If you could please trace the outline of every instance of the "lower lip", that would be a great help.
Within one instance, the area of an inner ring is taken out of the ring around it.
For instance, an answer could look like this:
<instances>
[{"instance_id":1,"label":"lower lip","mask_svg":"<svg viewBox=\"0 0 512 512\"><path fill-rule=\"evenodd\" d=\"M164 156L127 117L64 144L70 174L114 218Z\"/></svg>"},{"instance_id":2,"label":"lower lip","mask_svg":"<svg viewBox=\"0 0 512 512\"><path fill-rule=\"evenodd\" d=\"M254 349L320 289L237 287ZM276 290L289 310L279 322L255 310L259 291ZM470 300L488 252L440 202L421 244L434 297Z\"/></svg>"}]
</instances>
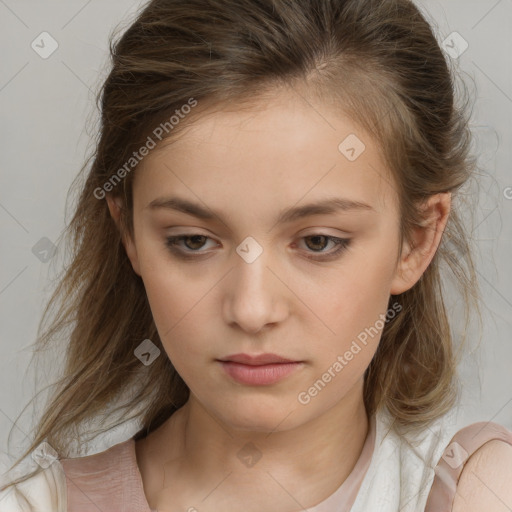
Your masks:
<instances>
[{"instance_id":1,"label":"lower lip","mask_svg":"<svg viewBox=\"0 0 512 512\"><path fill-rule=\"evenodd\" d=\"M300 367L302 363L298 362L286 363L279 363L260 365L250 365L228 361L219 361L228 375L232 377L236 381L242 384L253 385L268 385L278 382L292 373Z\"/></svg>"}]
</instances>

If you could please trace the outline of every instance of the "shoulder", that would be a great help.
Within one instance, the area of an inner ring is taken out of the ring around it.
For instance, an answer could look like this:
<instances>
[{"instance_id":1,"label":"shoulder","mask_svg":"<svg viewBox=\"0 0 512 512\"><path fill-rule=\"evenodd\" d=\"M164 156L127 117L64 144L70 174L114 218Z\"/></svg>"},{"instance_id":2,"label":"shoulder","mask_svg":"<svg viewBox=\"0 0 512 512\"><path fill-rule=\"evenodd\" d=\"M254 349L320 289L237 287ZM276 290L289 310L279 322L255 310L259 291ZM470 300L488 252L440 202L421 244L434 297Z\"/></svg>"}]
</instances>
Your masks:
<instances>
[{"instance_id":1,"label":"shoulder","mask_svg":"<svg viewBox=\"0 0 512 512\"><path fill-rule=\"evenodd\" d=\"M483 444L479 449L475 451L465 464L458 483L453 505L452 512L479 512L483 510L487 512L499 512L512 509L512 445L502 440L494 439Z\"/></svg>"},{"instance_id":2,"label":"shoulder","mask_svg":"<svg viewBox=\"0 0 512 512\"><path fill-rule=\"evenodd\" d=\"M0 512L39 512L51 510L53 512L66 512L66 484L65 475L62 467L57 459L51 465L44 469L42 469L25 480L0 492Z\"/></svg>"},{"instance_id":3,"label":"shoulder","mask_svg":"<svg viewBox=\"0 0 512 512\"><path fill-rule=\"evenodd\" d=\"M122 510L127 512L147 510L143 486L139 478L136 456L134 439L130 438L124 442L118 443L105 450L90 455L74 458L60 459L66 476L70 483L67 489L67 505L69 510L84 511L93 511Z\"/></svg>"}]
</instances>

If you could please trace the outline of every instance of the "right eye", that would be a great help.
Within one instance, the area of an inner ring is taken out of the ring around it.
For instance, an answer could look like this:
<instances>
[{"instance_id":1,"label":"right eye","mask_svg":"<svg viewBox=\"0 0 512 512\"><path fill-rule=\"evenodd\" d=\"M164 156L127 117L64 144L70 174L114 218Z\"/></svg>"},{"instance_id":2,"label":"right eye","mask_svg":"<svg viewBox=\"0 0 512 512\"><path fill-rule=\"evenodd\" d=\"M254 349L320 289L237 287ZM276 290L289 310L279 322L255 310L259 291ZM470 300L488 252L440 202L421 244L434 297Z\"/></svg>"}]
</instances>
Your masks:
<instances>
[{"instance_id":1,"label":"right eye","mask_svg":"<svg viewBox=\"0 0 512 512\"><path fill-rule=\"evenodd\" d=\"M184 234L186 235L171 236L166 238L165 244L173 254L183 258L193 258L198 256L191 255L193 253L202 253L205 251L199 251L210 237L199 234ZM186 243L186 250L178 246L182 242Z\"/></svg>"}]
</instances>

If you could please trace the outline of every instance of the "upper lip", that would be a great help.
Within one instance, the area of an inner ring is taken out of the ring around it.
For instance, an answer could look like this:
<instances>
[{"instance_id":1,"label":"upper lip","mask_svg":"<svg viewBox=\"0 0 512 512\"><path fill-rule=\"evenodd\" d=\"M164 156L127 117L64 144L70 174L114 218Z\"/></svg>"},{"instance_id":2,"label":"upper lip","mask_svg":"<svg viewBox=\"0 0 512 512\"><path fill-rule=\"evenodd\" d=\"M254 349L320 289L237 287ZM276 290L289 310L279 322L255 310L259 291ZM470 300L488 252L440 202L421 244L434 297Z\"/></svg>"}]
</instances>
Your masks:
<instances>
[{"instance_id":1,"label":"upper lip","mask_svg":"<svg viewBox=\"0 0 512 512\"><path fill-rule=\"evenodd\" d=\"M250 365L262 365L276 363L290 363L299 362L299 361L288 359L272 353L266 353L255 355L240 353L238 354L234 354L218 360L220 361L227 362L227 361L240 363Z\"/></svg>"}]
</instances>

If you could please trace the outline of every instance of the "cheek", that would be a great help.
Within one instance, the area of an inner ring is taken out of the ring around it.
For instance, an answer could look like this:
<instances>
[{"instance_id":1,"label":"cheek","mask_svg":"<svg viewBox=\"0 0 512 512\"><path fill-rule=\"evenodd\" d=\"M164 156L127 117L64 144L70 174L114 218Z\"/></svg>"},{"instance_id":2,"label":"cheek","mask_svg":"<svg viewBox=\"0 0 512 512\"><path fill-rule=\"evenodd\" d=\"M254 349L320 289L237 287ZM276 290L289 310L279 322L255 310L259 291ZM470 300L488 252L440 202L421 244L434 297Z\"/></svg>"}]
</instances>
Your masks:
<instances>
[{"instance_id":1,"label":"cheek","mask_svg":"<svg viewBox=\"0 0 512 512\"><path fill-rule=\"evenodd\" d=\"M184 334L188 330L192 330L195 325L196 331L202 320L198 318L201 299L208 291L205 287L195 286L173 269L166 269L162 267L160 271L143 274L143 280L154 320L163 344L168 340L173 339Z\"/></svg>"},{"instance_id":2,"label":"cheek","mask_svg":"<svg viewBox=\"0 0 512 512\"><path fill-rule=\"evenodd\" d=\"M322 346L318 353L325 363L336 360L337 356L347 353L347 359L358 360L357 364L351 364L352 367L367 366L375 353L385 321L385 317L390 295L390 286L393 275L393 260L379 256L380 252L367 251L366 255L354 257L353 261L340 271L337 279L331 280L323 295L314 294L310 299L314 305L311 309L318 312L323 322L329 329L325 329L326 335L320 338Z\"/></svg>"},{"instance_id":3,"label":"cheek","mask_svg":"<svg viewBox=\"0 0 512 512\"><path fill-rule=\"evenodd\" d=\"M204 375L204 357L209 357L208 348L201 344L201 340L205 338L203 325L208 325L207 321L200 318L201 307L202 303L200 289L194 292L194 288L187 284L185 279L174 271L167 270L158 272L143 274L148 300L158 333L166 355L182 378L188 383L193 382L197 375Z\"/></svg>"},{"instance_id":4,"label":"cheek","mask_svg":"<svg viewBox=\"0 0 512 512\"><path fill-rule=\"evenodd\" d=\"M219 355L215 353L217 329L216 319L211 317L215 307L213 303L215 292L212 288L219 280L217 276L210 273L198 271L197 266L174 263L165 252L165 248L158 250L141 251L141 273L153 318L161 341L167 356L183 379L188 383L196 381L198 375L205 375L205 360L213 359Z\"/></svg>"},{"instance_id":5,"label":"cheek","mask_svg":"<svg viewBox=\"0 0 512 512\"><path fill-rule=\"evenodd\" d=\"M174 264L166 252L163 242L160 247L154 240L141 245L138 251L141 274L150 307L159 335L164 346L182 332L197 306L198 302L207 291L206 283L201 284L201 280L191 278L183 270L183 266Z\"/></svg>"}]
</instances>

